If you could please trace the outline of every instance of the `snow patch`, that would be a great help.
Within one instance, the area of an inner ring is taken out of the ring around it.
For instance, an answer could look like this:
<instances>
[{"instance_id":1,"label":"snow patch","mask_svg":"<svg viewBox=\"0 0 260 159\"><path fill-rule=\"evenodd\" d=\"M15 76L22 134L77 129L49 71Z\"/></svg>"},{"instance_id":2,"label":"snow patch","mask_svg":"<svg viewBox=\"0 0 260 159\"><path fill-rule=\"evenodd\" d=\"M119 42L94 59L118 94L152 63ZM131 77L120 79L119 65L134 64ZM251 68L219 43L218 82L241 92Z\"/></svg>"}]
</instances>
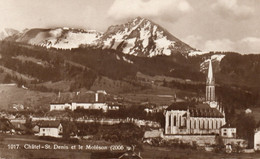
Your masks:
<instances>
[{"instance_id":1,"label":"snow patch","mask_svg":"<svg viewBox=\"0 0 260 159\"><path fill-rule=\"evenodd\" d=\"M117 55L116 54L116 59L119 60L121 60L119 56Z\"/></svg>"},{"instance_id":2,"label":"snow patch","mask_svg":"<svg viewBox=\"0 0 260 159\"><path fill-rule=\"evenodd\" d=\"M200 51L194 51L192 53L191 51L188 55L190 56L194 56L201 55L209 53L210 52Z\"/></svg>"},{"instance_id":3,"label":"snow patch","mask_svg":"<svg viewBox=\"0 0 260 159\"><path fill-rule=\"evenodd\" d=\"M122 52L125 53L129 53L131 48L133 48L135 45L136 38L131 38L133 39L129 39L125 42L127 42L127 44L124 48Z\"/></svg>"},{"instance_id":4,"label":"snow patch","mask_svg":"<svg viewBox=\"0 0 260 159\"><path fill-rule=\"evenodd\" d=\"M216 55L212 55L211 58L212 60L216 60L220 62L225 56L226 55L220 54L214 54Z\"/></svg>"},{"instance_id":5,"label":"snow patch","mask_svg":"<svg viewBox=\"0 0 260 159\"><path fill-rule=\"evenodd\" d=\"M104 48L108 48L111 47L112 40L114 40L115 41L112 47L112 48L116 49L114 48L117 48L118 45L125 40L125 37L129 36L133 30L134 30L142 23L144 19L142 19L139 23L130 30L127 28L126 28L122 31L117 32L116 34L108 38L103 42L104 44ZM124 51L129 50L131 49L129 48L125 48L123 52L126 53L127 53L130 51L126 52ZM130 39L130 43L132 42ZM135 24L135 21L134 22Z\"/></svg>"},{"instance_id":6,"label":"snow patch","mask_svg":"<svg viewBox=\"0 0 260 159\"><path fill-rule=\"evenodd\" d=\"M165 37L155 40L156 46L160 48L163 48L167 47L172 44L172 41L170 41Z\"/></svg>"},{"instance_id":7,"label":"snow patch","mask_svg":"<svg viewBox=\"0 0 260 159\"><path fill-rule=\"evenodd\" d=\"M123 60L128 63L133 64L133 61L132 61L128 59L124 56L123 55Z\"/></svg>"}]
</instances>

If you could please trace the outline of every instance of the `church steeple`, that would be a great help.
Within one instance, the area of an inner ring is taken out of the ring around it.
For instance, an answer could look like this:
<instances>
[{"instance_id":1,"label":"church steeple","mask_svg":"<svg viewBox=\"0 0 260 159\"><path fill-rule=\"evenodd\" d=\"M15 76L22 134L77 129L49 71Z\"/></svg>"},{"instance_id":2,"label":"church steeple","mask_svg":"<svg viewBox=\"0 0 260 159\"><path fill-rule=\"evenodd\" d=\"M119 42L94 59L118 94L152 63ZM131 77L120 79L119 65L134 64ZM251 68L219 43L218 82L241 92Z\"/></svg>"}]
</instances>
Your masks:
<instances>
[{"instance_id":1,"label":"church steeple","mask_svg":"<svg viewBox=\"0 0 260 159\"><path fill-rule=\"evenodd\" d=\"M206 102L210 102L215 101L215 81L213 75L213 71L211 58L209 61L208 74L206 84Z\"/></svg>"},{"instance_id":2,"label":"church steeple","mask_svg":"<svg viewBox=\"0 0 260 159\"><path fill-rule=\"evenodd\" d=\"M212 62L210 58L209 62L208 73L207 79L207 83L209 83L209 84L214 82L213 79L214 81L213 75Z\"/></svg>"}]
</instances>

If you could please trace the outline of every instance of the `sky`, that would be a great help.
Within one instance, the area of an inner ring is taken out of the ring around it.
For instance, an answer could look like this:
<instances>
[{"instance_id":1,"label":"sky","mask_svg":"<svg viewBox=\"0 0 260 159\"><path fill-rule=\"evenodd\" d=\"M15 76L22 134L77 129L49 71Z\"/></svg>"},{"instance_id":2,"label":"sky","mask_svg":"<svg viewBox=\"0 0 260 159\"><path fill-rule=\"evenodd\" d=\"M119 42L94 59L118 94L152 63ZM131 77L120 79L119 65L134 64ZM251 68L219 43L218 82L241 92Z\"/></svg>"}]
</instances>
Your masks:
<instances>
[{"instance_id":1,"label":"sky","mask_svg":"<svg viewBox=\"0 0 260 159\"><path fill-rule=\"evenodd\" d=\"M69 27L87 29L93 29L104 33L108 27L112 25L121 24L126 22L130 19L140 16L151 20L165 28L173 35L193 47L203 51L233 51L243 53L260 53L260 0L0 0L0 31L6 28L12 28L20 30L27 28L40 28L63 27Z\"/></svg>"}]
</instances>

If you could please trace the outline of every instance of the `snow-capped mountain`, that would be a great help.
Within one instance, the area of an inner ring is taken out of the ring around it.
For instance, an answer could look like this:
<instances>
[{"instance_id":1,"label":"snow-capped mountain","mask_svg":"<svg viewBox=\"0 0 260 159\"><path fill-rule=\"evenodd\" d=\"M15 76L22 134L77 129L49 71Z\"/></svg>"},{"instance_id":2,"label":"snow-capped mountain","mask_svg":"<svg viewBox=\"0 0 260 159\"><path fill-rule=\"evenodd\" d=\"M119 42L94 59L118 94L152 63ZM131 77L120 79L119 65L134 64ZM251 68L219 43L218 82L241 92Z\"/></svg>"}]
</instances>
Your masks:
<instances>
[{"instance_id":1,"label":"snow-capped mountain","mask_svg":"<svg viewBox=\"0 0 260 159\"><path fill-rule=\"evenodd\" d=\"M97 45L96 40L100 38L102 34L94 30L89 30L75 29L63 27L64 28L44 29L31 29L25 32L15 40L18 42L22 42L30 44L35 45L43 46L49 48L53 47L54 48L59 48L66 49L77 48L81 45Z\"/></svg>"},{"instance_id":2,"label":"snow-capped mountain","mask_svg":"<svg viewBox=\"0 0 260 159\"><path fill-rule=\"evenodd\" d=\"M5 28L4 30L0 32L0 40L2 40L10 36L12 36L19 33L19 31L11 28Z\"/></svg>"},{"instance_id":3,"label":"snow-capped mountain","mask_svg":"<svg viewBox=\"0 0 260 159\"><path fill-rule=\"evenodd\" d=\"M187 54L196 50L188 45L184 43L172 35L166 30L160 26L147 19L138 17L126 23L121 25L110 26L105 33L101 33L94 30L87 30L67 28L64 27L62 28L40 29L38 28L26 30L11 38L8 40L13 40L17 42L21 42L33 45L43 46L49 48L55 48L68 49L77 48L80 46L88 47L89 46L94 46L104 48L114 49L124 53L137 56L141 56L150 57L158 55L170 55L178 52L186 55Z\"/></svg>"},{"instance_id":4,"label":"snow-capped mountain","mask_svg":"<svg viewBox=\"0 0 260 159\"><path fill-rule=\"evenodd\" d=\"M121 25L111 26L108 29L100 39L100 43L102 43L102 48L110 48L115 49L121 51L126 54L134 55L139 56L145 56L150 57L158 55L170 55L176 52L184 53L188 53L195 50L172 35L165 29L149 20L142 18L138 17L127 23Z\"/></svg>"}]
</instances>

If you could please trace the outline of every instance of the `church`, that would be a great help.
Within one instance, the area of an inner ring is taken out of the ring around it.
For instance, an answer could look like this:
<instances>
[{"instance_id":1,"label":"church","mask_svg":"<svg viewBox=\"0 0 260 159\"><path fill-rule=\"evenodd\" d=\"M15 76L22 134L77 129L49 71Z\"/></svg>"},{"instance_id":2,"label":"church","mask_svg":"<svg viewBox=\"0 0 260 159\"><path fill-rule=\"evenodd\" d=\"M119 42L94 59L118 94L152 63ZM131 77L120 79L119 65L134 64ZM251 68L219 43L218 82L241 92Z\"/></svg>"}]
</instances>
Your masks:
<instances>
[{"instance_id":1,"label":"church","mask_svg":"<svg viewBox=\"0 0 260 159\"><path fill-rule=\"evenodd\" d=\"M209 64L206 85L206 97L204 102L199 104L188 102L176 102L171 105L166 109L164 113L165 117L165 135L185 135L183 134L190 135L196 135L195 134L199 135L220 134L220 128L226 124L225 118L225 114L224 110L216 100L215 95L215 81L213 75L212 62L213 61L209 60Z\"/></svg>"}]
</instances>

